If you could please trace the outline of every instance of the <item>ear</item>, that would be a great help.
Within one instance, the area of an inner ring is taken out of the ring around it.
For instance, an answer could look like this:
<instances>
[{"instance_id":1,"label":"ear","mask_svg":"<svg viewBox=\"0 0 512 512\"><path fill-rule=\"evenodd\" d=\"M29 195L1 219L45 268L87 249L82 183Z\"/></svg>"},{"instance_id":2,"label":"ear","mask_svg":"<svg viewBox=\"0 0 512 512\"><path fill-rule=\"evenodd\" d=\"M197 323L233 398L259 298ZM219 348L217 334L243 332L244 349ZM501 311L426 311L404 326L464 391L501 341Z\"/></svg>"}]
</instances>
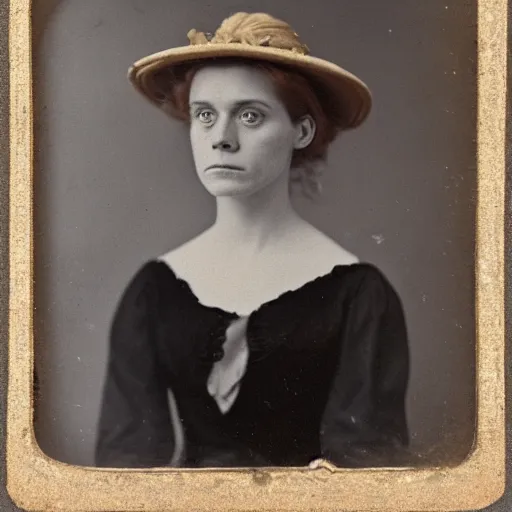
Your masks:
<instances>
[{"instance_id":1,"label":"ear","mask_svg":"<svg viewBox=\"0 0 512 512\"><path fill-rule=\"evenodd\" d=\"M294 149L303 149L307 147L312 141L315 135L316 131L316 124L313 118L309 115L305 115L299 119L296 123L296 134L294 144Z\"/></svg>"}]
</instances>

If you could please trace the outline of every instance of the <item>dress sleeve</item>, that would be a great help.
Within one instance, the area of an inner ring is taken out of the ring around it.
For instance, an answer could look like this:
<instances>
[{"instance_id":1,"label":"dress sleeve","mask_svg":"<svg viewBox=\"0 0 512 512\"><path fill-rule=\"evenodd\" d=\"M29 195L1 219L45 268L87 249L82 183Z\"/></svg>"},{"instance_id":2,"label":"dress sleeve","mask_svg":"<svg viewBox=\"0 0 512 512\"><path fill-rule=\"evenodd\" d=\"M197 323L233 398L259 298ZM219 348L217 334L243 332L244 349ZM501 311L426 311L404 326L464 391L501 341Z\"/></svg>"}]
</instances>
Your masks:
<instances>
[{"instance_id":1,"label":"dress sleeve","mask_svg":"<svg viewBox=\"0 0 512 512\"><path fill-rule=\"evenodd\" d=\"M127 286L115 312L110 331L109 353L97 434L95 457L96 465L100 467L122 467L126 468L164 466L169 464L174 446L173 435L168 402L167 385L157 357L155 335L157 318L158 296L158 289L149 263L142 267Z\"/></svg>"},{"instance_id":2,"label":"dress sleeve","mask_svg":"<svg viewBox=\"0 0 512 512\"><path fill-rule=\"evenodd\" d=\"M371 268L357 282L344 307L344 320L341 332L339 361L323 417L320 435L322 457L341 467L370 467L407 465L410 455L407 448L409 440L405 407L405 400L409 376L409 355L407 331L401 301L393 288L377 269Z\"/></svg>"}]
</instances>

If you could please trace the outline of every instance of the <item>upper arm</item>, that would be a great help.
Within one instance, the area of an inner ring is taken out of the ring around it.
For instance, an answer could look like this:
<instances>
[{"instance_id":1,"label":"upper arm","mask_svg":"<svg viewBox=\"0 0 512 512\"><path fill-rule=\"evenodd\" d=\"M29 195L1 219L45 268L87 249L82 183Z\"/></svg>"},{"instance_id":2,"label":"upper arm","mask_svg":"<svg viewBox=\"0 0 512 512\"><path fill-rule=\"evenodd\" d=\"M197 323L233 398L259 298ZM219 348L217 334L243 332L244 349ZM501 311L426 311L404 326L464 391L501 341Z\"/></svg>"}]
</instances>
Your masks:
<instances>
[{"instance_id":1,"label":"upper arm","mask_svg":"<svg viewBox=\"0 0 512 512\"><path fill-rule=\"evenodd\" d=\"M384 277L372 272L362 280L357 290L345 306L342 330L340 334L339 361L324 414L321 432L321 442L323 455L335 463L349 466L368 465L381 465L394 458L408 442L408 433L405 406L405 401L409 375L409 353L407 332L403 310L399 297Z\"/></svg>"},{"instance_id":2,"label":"upper arm","mask_svg":"<svg viewBox=\"0 0 512 512\"><path fill-rule=\"evenodd\" d=\"M158 297L158 287L146 265L139 271L126 288L117 306L110 329L109 348L106 379L104 385L97 435L96 450L96 464L100 466L121 467L137 467L167 465L172 455L173 441L168 403L167 386L159 361L154 332L157 319Z\"/></svg>"}]
</instances>

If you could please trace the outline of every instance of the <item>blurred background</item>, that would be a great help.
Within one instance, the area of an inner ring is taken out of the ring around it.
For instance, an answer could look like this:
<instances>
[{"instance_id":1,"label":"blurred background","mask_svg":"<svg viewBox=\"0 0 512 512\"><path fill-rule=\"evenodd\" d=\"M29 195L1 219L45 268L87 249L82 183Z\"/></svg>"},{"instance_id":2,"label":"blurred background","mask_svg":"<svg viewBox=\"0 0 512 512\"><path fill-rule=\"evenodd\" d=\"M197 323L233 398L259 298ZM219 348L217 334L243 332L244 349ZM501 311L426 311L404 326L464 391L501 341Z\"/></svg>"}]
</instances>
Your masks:
<instances>
[{"instance_id":1,"label":"blurred background","mask_svg":"<svg viewBox=\"0 0 512 512\"><path fill-rule=\"evenodd\" d=\"M109 0L90 2L75 0L33 0L33 36L35 128L35 333L38 398L36 404L36 438L46 455L77 465L91 465L108 348L108 331L115 306L129 279L145 261L172 249L212 224L215 204L196 179L186 128L167 118L132 89L125 77L130 63L153 52L188 43L186 32L191 28L213 32L224 18L237 11L265 11L290 23L315 56L332 60L364 79L374 94L374 111L363 127L340 137L332 146L323 181L324 193L314 201L299 197L294 200L302 215L364 261L375 263L387 276L403 299L410 336L412 364L407 406L413 449L428 463L458 463L469 453L473 439L475 402L474 243L476 180L476 1L359 0L317 1L282 0L232 1Z\"/></svg>"}]
</instances>

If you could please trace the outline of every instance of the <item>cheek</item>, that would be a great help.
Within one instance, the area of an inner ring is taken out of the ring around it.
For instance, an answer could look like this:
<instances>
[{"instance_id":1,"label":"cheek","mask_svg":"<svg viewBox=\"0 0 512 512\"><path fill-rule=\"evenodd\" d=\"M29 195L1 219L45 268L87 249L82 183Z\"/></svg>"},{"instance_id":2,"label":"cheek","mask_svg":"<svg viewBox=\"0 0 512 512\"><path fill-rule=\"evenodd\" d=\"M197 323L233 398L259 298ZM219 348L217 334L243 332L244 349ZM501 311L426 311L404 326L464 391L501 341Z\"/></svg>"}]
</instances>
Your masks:
<instances>
[{"instance_id":1,"label":"cheek","mask_svg":"<svg viewBox=\"0 0 512 512\"><path fill-rule=\"evenodd\" d=\"M201 133L197 130L192 129L190 132L190 140L192 152L195 159L200 159L205 157L207 148L209 147L209 142L207 138L204 133Z\"/></svg>"},{"instance_id":2,"label":"cheek","mask_svg":"<svg viewBox=\"0 0 512 512\"><path fill-rule=\"evenodd\" d=\"M276 129L247 134L245 142L251 147L251 152L267 158L273 158L277 160L283 159L293 151L293 135L286 130L276 128Z\"/></svg>"}]
</instances>

